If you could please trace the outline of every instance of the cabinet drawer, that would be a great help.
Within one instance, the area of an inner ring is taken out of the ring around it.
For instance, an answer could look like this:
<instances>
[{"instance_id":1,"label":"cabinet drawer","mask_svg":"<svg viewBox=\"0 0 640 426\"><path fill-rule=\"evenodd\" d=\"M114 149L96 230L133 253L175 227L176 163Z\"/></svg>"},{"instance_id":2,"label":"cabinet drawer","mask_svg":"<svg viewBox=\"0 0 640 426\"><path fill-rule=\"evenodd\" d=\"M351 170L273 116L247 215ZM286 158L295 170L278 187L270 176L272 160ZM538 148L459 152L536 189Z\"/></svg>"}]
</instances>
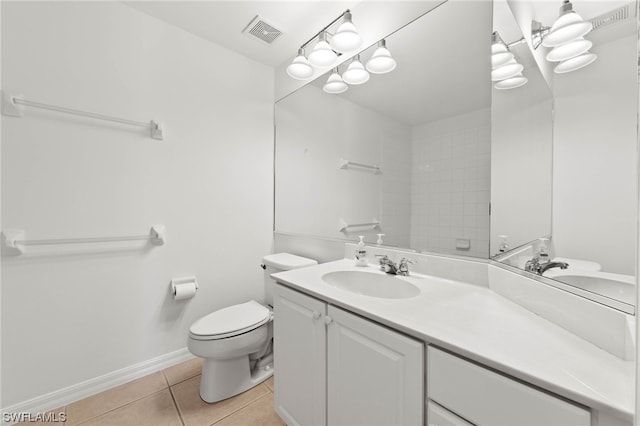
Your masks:
<instances>
[{"instance_id":1,"label":"cabinet drawer","mask_svg":"<svg viewBox=\"0 0 640 426\"><path fill-rule=\"evenodd\" d=\"M428 422L428 426L474 426L468 422L432 401L428 401L427 410Z\"/></svg>"},{"instance_id":2,"label":"cabinet drawer","mask_svg":"<svg viewBox=\"0 0 640 426\"><path fill-rule=\"evenodd\" d=\"M427 393L429 398L478 426L487 425L556 425L567 426L571 425L590 426L590 411L490 370L438 349L430 346L427 353L428 371L427 381L428 385Z\"/></svg>"}]
</instances>

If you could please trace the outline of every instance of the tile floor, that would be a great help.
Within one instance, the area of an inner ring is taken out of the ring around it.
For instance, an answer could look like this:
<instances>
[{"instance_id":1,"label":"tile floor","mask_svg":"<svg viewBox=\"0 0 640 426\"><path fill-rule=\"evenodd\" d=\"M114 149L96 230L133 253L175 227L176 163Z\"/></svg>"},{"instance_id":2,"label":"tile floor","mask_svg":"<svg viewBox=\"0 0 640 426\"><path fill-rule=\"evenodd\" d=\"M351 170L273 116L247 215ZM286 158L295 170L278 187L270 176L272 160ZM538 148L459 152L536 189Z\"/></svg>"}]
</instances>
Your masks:
<instances>
[{"instance_id":1,"label":"tile floor","mask_svg":"<svg viewBox=\"0 0 640 426\"><path fill-rule=\"evenodd\" d=\"M201 359L193 359L73 403L51 412L56 413L64 412L66 419L65 425L102 426L202 426L286 425L273 410L273 378L241 394L217 403L209 404L200 399L199 394ZM45 423L51 425L61 423ZM39 424L30 422L31 425Z\"/></svg>"}]
</instances>

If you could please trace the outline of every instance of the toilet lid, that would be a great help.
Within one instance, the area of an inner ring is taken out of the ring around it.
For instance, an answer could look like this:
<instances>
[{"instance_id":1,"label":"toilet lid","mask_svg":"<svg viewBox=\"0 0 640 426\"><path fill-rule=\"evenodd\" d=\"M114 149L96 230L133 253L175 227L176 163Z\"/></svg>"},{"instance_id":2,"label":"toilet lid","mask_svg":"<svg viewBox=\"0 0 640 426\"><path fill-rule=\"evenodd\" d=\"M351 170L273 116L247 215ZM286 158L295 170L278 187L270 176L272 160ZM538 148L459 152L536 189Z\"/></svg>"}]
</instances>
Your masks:
<instances>
[{"instance_id":1,"label":"toilet lid","mask_svg":"<svg viewBox=\"0 0 640 426\"><path fill-rule=\"evenodd\" d=\"M248 302L224 308L207 315L193 323L190 329L190 333L195 336L211 338L218 338L227 337L249 331L269 321L271 312L268 308L253 300Z\"/></svg>"}]
</instances>

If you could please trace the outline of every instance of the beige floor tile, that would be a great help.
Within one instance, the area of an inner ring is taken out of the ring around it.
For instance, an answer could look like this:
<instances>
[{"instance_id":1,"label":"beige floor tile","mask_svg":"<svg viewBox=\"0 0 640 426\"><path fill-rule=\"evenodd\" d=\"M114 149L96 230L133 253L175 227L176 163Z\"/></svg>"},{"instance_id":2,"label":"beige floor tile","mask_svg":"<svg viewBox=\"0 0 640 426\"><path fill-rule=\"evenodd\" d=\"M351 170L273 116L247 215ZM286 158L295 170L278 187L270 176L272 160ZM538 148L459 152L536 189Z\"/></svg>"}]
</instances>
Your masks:
<instances>
[{"instance_id":1,"label":"beige floor tile","mask_svg":"<svg viewBox=\"0 0 640 426\"><path fill-rule=\"evenodd\" d=\"M271 393L263 383L245 392L236 396L216 403L209 404L203 401L199 395L200 375L171 387L171 389L179 411L185 426L208 426L226 417L249 404L262 396Z\"/></svg>"},{"instance_id":2,"label":"beige floor tile","mask_svg":"<svg viewBox=\"0 0 640 426\"><path fill-rule=\"evenodd\" d=\"M202 358L195 358L165 369L163 372L170 386L171 386L201 374L202 364Z\"/></svg>"},{"instance_id":3,"label":"beige floor tile","mask_svg":"<svg viewBox=\"0 0 640 426\"><path fill-rule=\"evenodd\" d=\"M273 392L275 388L274 387L274 378L273 376L271 377L265 381L266 386Z\"/></svg>"},{"instance_id":4,"label":"beige floor tile","mask_svg":"<svg viewBox=\"0 0 640 426\"><path fill-rule=\"evenodd\" d=\"M287 426L274 411L274 396L271 392L267 394L247 406L225 418L214 425L216 426L243 426L247 425L258 426Z\"/></svg>"},{"instance_id":5,"label":"beige floor tile","mask_svg":"<svg viewBox=\"0 0 640 426\"><path fill-rule=\"evenodd\" d=\"M124 384L92 396L73 403L67 406L67 425L74 425L112 410L142 398L163 389L167 388L167 383L162 372L158 372Z\"/></svg>"},{"instance_id":6,"label":"beige floor tile","mask_svg":"<svg viewBox=\"0 0 640 426\"><path fill-rule=\"evenodd\" d=\"M83 423L82 426L183 426L169 390L168 388L159 392L138 400Z\"/></svg>"}]
</instances>

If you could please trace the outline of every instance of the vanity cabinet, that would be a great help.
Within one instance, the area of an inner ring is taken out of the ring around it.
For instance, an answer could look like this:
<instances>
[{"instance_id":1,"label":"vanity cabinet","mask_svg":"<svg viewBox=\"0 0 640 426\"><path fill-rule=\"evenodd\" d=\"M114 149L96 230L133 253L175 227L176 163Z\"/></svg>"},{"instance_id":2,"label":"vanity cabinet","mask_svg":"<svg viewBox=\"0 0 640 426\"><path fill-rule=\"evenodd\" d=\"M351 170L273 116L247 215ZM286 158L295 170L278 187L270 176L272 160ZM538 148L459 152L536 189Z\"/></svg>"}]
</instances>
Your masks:
<instances>
[{"instance_id":1,"label":"vanity cabinet","mask_svg":"<svg viewBox=\"0 0 640 426\"><path fill-rule=\"evenodd\" d=\"M288 425L423 425L424 399L423 343L341 309L276 283L274 295L275 410Z\"/></svg>"},{"instance_id":2,"label":"vanity cabinet","mask_svg":"<svg viewBox=\"0 0 640 426\"><path fill-rule=\"evenodd\" d=\"M430 425L467 425L471 423L478 426L489 425L534 425L591 426L591 415L588 409L525 384L499 373L437 348L429 346L427 350L428 371L427 375L428 413L428 421Z\"/></svg>"}]
</instances>

